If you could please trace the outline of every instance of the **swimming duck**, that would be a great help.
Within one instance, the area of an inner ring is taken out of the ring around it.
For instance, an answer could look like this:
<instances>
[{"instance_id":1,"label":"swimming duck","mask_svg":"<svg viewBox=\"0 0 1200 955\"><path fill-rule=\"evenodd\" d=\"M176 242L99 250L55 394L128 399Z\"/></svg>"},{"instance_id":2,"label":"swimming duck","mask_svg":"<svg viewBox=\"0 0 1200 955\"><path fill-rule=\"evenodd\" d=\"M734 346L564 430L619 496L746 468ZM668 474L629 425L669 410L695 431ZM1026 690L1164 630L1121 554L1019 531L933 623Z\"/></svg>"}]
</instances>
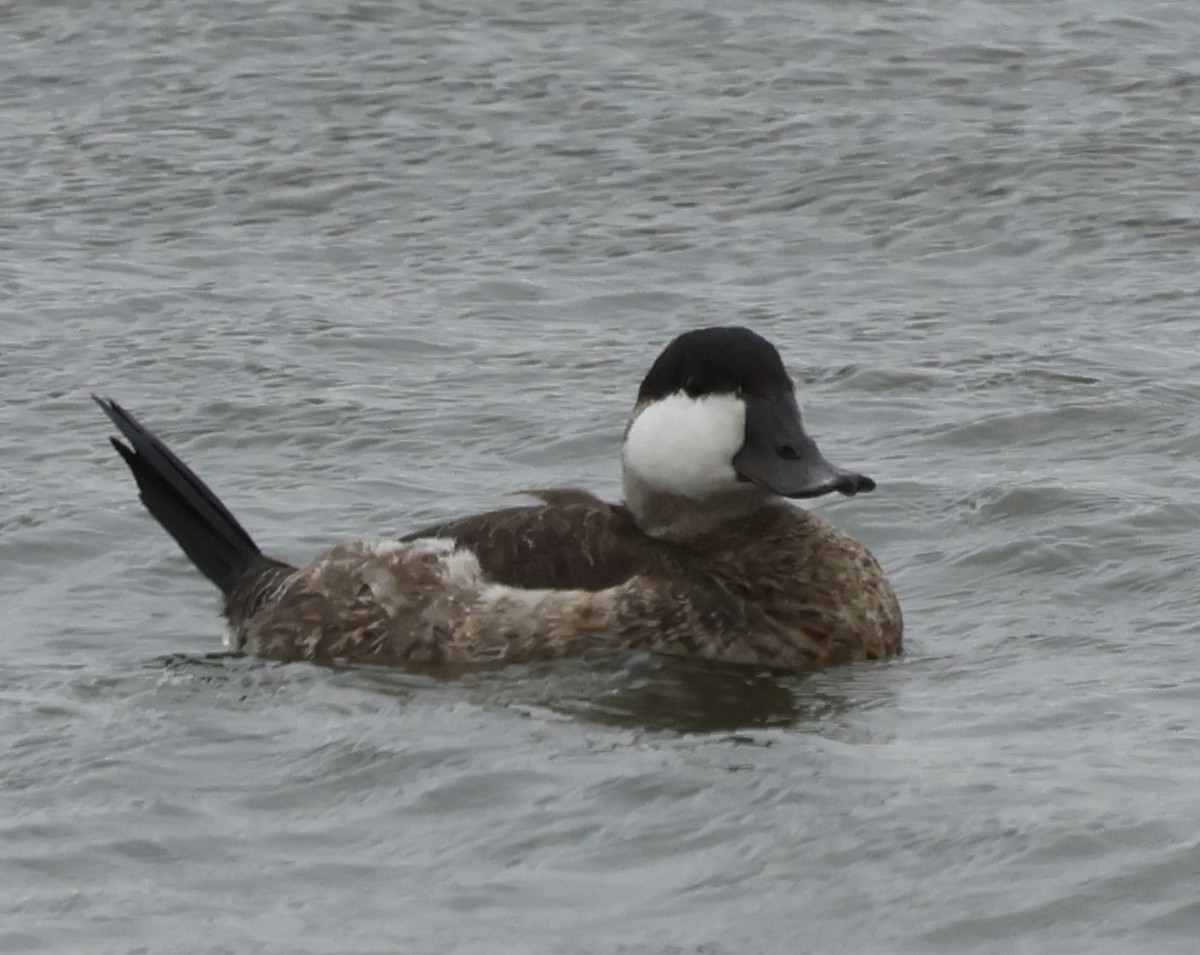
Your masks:
<instances>
[{"instance_id":1,"label":"swimming duck","mask_svg":"<svg viewBox=\"0 0 1200 955\"><path fill-rule=\"evenodd\" d=\"M143 504L224 597L230 649L272 658L342 660L417 667L617 654L636 649L801 672L828 665L887 658L901 649L902 617L897 598L880 566L864 545L788 500L871 491L871 478L830 465L803 427L794 386L774 345L745 327L715 327L686 332L667 344L641 383L622 447L624 503L614 505L576 488L528 492L540 502L448 521L398 539L341 543L302 568L266 556L211 490L151 432L114 401L94 398L126 440L110 439L135 477Z\"/></svg>"}]
</instances>

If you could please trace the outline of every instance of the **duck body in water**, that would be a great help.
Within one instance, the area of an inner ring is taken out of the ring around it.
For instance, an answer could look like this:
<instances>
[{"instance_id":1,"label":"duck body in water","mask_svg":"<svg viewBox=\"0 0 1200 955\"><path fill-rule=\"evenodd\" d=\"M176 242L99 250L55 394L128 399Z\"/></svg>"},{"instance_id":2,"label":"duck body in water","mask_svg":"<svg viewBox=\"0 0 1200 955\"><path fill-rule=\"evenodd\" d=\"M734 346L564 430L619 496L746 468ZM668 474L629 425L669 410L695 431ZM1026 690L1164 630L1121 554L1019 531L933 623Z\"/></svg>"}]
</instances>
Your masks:
<instances>
[{"instance_id":1,"label":"duck body in water","mask_svg":"<svg viewBox=\"0 0 1200 955\"><path fill-rule=\"evenodd\" d=\"M613 505L579 489L528 492L541 502L446 522L396 540L344 542L302 568L267 557L208 487L153 434L113 401L96 399L125 439L112 442L134 474L145 506L222 593L232 649L278 659L340 660L418 667L613 655L636 649L801 672L829 665L888 658L902 648L902 616L897 598L878 562L862 544L789 500L839 492L848 496L875 488L873 480L830 465L804 430L792 383L774 346L746 328L719 327L686 332L667 345L642 382L621 451L625 502Z\"/></svg>"}]
</instances>

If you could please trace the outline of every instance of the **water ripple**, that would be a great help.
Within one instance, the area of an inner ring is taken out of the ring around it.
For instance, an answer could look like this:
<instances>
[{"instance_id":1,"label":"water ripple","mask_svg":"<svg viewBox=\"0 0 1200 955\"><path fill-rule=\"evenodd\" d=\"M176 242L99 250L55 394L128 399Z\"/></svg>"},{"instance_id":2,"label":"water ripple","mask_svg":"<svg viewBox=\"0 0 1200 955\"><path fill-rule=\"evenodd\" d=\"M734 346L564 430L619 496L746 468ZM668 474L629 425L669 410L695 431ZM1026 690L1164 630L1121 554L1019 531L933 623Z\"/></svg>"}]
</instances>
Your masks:
<instances>
[{"instance_id":1,"label":"water ripple","mask_svg":"<svg viewBox=\"0 0 1200 955\"><path fill-rule=\"evenodd\" d=\"M1 948L14 951L393 952L1188 951L1194 948L1196 652L1196 292L1197 10L1190 4L781 3L397 4L155 0L114 10L71 2L6 9L0 215L0 584L8 612L0 686ZM441 676L279 665L221 656L216 598L139 509L86 394L99 390L126 402L193 461L270 551L300 560L343 535L387 533L503 502L513 489L565 483L618 493L617 446L640 374L662 341L687 326L745 322L780 342L821 445L878 478L878 494L813 505L879 553L905 603L910 652L899 662L792 679L646 659Z\"/></svg>"}]
</instances>

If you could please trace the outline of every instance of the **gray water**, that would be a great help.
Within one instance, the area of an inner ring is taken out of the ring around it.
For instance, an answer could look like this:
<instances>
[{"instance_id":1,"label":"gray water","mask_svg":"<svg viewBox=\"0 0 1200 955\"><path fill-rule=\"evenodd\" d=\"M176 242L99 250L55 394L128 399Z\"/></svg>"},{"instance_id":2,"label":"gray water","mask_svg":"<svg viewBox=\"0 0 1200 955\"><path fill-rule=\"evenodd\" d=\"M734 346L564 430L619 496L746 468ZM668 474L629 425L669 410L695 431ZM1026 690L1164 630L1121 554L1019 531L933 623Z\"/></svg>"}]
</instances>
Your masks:
<instances>
[{"instance_id":1,"label":"gray water","mask_svg":"<svg viewBox=\"0 0 1200 955\"><path fill-rule=\"evenodd\" d=\"M423 953L1194 952L1200 932L1200 650L1196 643L1200 365L1200 4L1103 0L463 3L17 2L0 6L0 794L0 950L7 952ZM638 381L662 343L686 327L744 322L777 342L800 386L809 426L831 458L876 477L877 493L815 507L875 550L905 604L909 652L899 661L786 679L646 659L474 672L455 679L225 658L215 594L141 509L89 391L113 395L158 429L221 494L269 553L301 561L341 538L383 535L506 502L519 488L569 484L618 495L617 445Z\"/></svg>"}]
</instances>

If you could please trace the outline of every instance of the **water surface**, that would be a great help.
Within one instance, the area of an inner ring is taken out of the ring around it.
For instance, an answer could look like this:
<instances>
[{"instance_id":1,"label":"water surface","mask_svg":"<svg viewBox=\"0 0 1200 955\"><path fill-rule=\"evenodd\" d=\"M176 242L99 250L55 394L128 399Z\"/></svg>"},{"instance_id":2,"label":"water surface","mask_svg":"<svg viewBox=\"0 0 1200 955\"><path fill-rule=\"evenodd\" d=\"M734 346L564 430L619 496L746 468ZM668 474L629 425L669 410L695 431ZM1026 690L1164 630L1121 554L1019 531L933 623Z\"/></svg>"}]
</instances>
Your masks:
<instances>
[{"instance_id":1,"label":"water surface","mask_svg":"<svg viewBox=\"0 0 1200 955\"><path fill-rule=\"evenodd\" d=\"M0 950L16 952L379 953L1192 952L1199 927L1197 485L1200 6L1161 2L492 3L145 2L98 6L69 1L6 6L0 63L0 590L7 619L0 633ZM389 534L502 502L518 488L571 483L618 494L617 444L638 382L662 343L686 327L747 323L778 343L801 387L809 426L830 456L879 480L876 494L814 506L876 551L905 604L909 651L901 661L788 680L648 659L478 672L456 679L222 658L215 594L141 510L88 391L112 394L161 431L222 495L267 551L297 561L345 536Z\"/></svg>"}]
</instances>

